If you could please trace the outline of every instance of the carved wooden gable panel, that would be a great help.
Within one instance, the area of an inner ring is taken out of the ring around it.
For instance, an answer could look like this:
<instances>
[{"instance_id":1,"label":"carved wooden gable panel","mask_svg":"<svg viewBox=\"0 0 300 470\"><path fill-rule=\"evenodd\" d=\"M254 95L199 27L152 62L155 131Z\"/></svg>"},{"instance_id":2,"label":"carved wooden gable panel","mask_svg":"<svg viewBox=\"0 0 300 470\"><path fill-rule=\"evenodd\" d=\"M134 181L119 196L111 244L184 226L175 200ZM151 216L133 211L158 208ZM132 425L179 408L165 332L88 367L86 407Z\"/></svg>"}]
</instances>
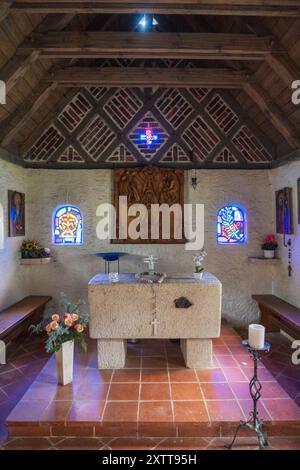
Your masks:
<instances>
[{"instance_id":1,"label":"carved wooden gable panel","mask_svg":"<svg viewBox=\"0 0 300 470\"><path fill-rule=\"evenodd\" d=\"M53 168L84 168L88 167L103 168L154 165L162 166L212 168L269 168L274 150L273 145L253 126L251 121L245 116L236 101L226 92L218 90L161 88L157 89L113 88L88 87L80 90L58 115L23 157L27 166Z\"/></svg>"}]
</instances>

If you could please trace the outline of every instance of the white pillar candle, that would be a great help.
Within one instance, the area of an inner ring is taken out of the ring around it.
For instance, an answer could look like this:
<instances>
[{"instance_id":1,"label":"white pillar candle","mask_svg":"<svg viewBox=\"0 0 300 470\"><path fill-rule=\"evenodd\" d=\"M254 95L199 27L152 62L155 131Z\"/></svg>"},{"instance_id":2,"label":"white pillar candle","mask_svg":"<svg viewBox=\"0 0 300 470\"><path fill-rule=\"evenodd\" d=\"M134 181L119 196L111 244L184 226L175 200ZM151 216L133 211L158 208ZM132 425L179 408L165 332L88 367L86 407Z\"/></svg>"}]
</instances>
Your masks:
<instances>
[{"instance_id":1,"label":"white pillar candle","mask_svg":"<svg viewBox=\"0 0 300 470\"><path fill-rule=\"evenodd\" d=\"M259 324L251 324L249 325L248 334L248 338L249 344L252 348L257 349L262 349L264 348L265 338L265 327Z\"/></svg>"}]
</instances>

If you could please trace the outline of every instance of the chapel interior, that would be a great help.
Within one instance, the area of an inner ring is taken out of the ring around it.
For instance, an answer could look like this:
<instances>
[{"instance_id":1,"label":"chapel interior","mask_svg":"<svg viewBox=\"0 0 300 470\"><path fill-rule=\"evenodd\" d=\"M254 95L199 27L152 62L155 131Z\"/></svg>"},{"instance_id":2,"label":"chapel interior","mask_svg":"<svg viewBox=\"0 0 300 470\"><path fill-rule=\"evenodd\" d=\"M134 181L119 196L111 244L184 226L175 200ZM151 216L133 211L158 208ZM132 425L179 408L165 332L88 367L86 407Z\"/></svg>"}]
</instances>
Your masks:
<instances>
[{"instance_id":1,"label":"chapel interior","mask_svg":"<svg viewBox=\"0 0 300 470\"><path fill-rule=\"evenodd\" d=\"M242 450L300 450L300 0L169 0L145 2L116 0L67 1L19 0L0 2L0 450L228 450L228 446ZM154 210L161 205L173 209L169 222L169 234L164 237L164 212L159 213L153 228Z\"/></svg>"}]
</instances>

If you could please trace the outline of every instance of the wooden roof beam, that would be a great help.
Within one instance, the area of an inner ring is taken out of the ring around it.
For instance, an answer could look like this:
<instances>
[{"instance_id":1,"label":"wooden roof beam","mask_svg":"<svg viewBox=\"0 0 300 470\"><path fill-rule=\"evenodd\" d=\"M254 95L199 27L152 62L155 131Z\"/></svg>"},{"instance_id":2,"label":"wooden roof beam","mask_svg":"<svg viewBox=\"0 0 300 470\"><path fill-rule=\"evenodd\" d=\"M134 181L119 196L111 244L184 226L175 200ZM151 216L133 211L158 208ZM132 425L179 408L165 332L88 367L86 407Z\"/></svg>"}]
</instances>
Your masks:
<instances>
[{"instance_id":1,"label":"wooden roof beam","mask_svg":"<svg viewBox=\"0 0 300 470\"><path fill-rule=\"evenodd\" d=\"M269 53L271 54L266 54L265 59L268 64L273 70L287 86L287 87L291 88L292 82L300 79L300 70L295 63L287 53Z\"/></svg>"},{"instance_id":2,"label":"wooden roof beam","mask_svg":"<svg viewBox=\"0 0 300 470\"><path fill-rule=\"evenodd\" d=\"M93 32L65 32L41 34L36 34L19 48L20 53L28 55L34 50L39 49L41 57L48 58L156 58L200 59L263 60L265 55L273 50L273 36L259 37L252 34L190 33L175 33L153 32L149 33L131 32L107 32L95 31Z\"/></svg>"},{"instance_id":3,"label":"wooden roof beam","mask_svg":"<svg viewBox=\"0 0 300 470\"><path fill-rule=\"evenodd\" d=\"M259 85L255 83L248 82L243 85L244 90L248 95L256 104L263 112L273 125L280 133L288 143L293 149L300 149L300 134L290 121L283 114L278 106L274 103L272 99L264 89Z\"/></svg>"},{"instance_id":4,"label":"wooden roof beam","mask_svg":"<svg viewBox=\"0 0 300 470\"><path fill-rule=\"evenodd\" d=\"M40 56L40 52L38 49L34 49L26 56L18 56L19 48L18 48L15 55L7 62L0 72L0 76L3 81L5 81L7 93L16 85L17 81L23 77L27 72L31 66ZM53 31L55 29L58 31L60 31L66 27L76 15L72 14L68 15L49 15L40 23L36 29L36 33L37 32Z\"/></svg>"},{"instance_id":5,"label":"wooden roof beam","mask_svg":"<svg viewBox=\"0 0 300 470\"><path fill-rule=\"evenodd\" d=\"M240 88L249 78L249 73L245 73L229 70L231 69L201 69L197 68L185 69L174 68L170 69L166 68L153 68L131 67L124 68L116 67L93 68L91 67L71 67L56 71L48 75L47 82L56 82L59 86L68 87L97 86L122 87L154 87L152 86L186 88L193 87Z\"/></svg>"},{"instance_id":6,"label":"wooden roof beam","mask_svg":"<svg viewBox=\"0 0 300 470\"><path fill-rule=\"evenodd\" d=\"M56 89L58 83L45 84L47 83L40 83L29 96L3 123L0 128L0 146L4 147L10 144L13 140L16 135L22 128L26 123L45 102L48 98L51 93Z\"/></svg>"},{"instance_id":7,"label":"wooden roof beam","mask_svg":"<svg viewBox=\"0 0 300 470\"><path fill-rule=\"evenodd\" d=\"M10 12L11 7L13 2L2 1L0 7L0 22L1 22L7 17Z\"/></svg>"},{"instance_id":8,"label":"wooden roof beam","mask_svg":"<svg viewBox=\"0 0 300 470\"><path fill-rule=\"evenodd\" d=\"M85 13L89 14L94 13L116 13L120 14L139 13L207 15L269 16L284 17L300 17L300 9L299 0L223 0L152 0L147 2L136 0L128 2L124 0L92 0L88 2L84 2L80 0L71 1L65 0L17 0L13 2L12 11L31 13Z\"/></svg>"}]
</instances>

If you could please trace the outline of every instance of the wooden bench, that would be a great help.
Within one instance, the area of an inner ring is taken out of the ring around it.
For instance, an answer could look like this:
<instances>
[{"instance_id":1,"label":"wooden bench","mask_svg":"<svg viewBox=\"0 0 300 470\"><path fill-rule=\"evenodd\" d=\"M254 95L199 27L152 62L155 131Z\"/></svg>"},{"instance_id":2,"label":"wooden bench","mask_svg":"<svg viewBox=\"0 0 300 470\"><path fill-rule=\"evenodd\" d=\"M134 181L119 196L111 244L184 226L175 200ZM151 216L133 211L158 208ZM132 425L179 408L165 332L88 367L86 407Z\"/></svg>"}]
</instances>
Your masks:
<instances>
[{"instance_id":1,"label":"wooden bench","mask_svg":"<svg viewBox=\"0 0 300 470\"><path fill-rule=\"evenodd\" d=\"M257 301L261 312L261 324L265 326L267 332L276 332L283 330L295 339L300 339L300 309L288 303L274 295L253 295L252 298Z\"/></svg>"},{"instance_id":2,"label":"wooden bench","mask_svg":"<svg viewBox=\"0 0 300 470\"><path fill-rule=\"evenodd\" d=\"M44 308L48 301L52 298L48 296L29 296L8 308L0 312L0 364L6 364L5 353L6 345L15 338L20 335L23 331L28 330L29 326L33 323L39 322L42 318Z\"/></svg>"}]
</instances>

